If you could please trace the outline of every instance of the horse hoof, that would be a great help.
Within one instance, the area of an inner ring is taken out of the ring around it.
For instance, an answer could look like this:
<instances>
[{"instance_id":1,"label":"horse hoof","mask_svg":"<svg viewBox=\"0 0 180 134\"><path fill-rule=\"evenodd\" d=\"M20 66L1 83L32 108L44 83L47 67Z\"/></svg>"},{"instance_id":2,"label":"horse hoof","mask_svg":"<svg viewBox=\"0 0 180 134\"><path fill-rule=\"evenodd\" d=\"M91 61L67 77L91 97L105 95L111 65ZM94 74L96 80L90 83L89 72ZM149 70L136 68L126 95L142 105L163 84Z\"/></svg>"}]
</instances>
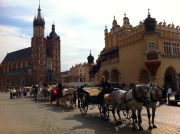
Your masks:
<instances>
[{"instance_id":1,"label":"horse hoof","mask_svg":"<svg viewBox=\"0 0 180 134\"><path fill-rule=\"evenodd\" d=\"M137 128L133 127L132 130L133 131L137 131Z\"/></svg>"},{"instance_id":2,"label":"horse hoof","mask_svg":"<svg viewBox=\"0 0 180 134\"><path fill-rule=\"evenodd\" d=\"M157 126L155 125L153 125L153 128L157 128Z\"/></svg>"},{"instance_id":3,"label":"horse hoof","mask_svg":"<svg viewBox=\"0 0 180 134\"><path fill-rule=\"evenodd\" d=\"M147 128L150 130L153 128L150 126Z\"/></svg>"},{"instance_id":4,"label":"horse hoof","mask_svg":"<svg viewBox=\"0 0 180 134\"><path fill-rule=\"evenodd\" d=\"M141 132L143 130L142 126L140 126L139 129Z\"/></svg>"},{"instance_id":5,"label":"horse hoof","mask_svg":"<svg viewBox=\"0 0 180 134\"><path fill-rule=\"evenodd\" d=\"M120 125L122 125L122 121L120 121L116 122Z\"/></svg>"}]
</instances>

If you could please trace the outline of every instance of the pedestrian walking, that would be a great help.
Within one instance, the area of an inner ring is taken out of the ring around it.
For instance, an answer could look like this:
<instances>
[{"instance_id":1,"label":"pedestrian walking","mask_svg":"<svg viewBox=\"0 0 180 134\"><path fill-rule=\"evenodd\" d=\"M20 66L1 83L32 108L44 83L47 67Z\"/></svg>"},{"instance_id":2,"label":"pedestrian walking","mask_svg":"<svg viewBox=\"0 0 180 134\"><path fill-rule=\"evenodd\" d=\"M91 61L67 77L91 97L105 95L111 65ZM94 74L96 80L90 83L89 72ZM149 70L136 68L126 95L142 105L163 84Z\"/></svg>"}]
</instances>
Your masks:
<instances>
[{"instance_id":1,"label":"pedestrian walking","mask_svg":"<svg viewBox=\"0 0 180 134\"><path fill-rule=\"evenodd\" d=\"M38 85L33 85L34 94L35 100L36 102L37 100L38 89Z\"/></svg>"},{"instance_id":2,"label":"pedestrian walking","mask_svg":"<svg viewBox=\"0 0 180 134\"><path fill-rule=\"evenodd\" d=\"M13 98L15 98L16 94L16 89L14 88L12 92L13 94Z\"/></svg>"},{"instance_id":3,"label":"pedestrian walking","mask_svg":"<svg viewBox=\"0 0 180 134\"><path fill-rule=\"evenodd\" d=\"M13 89L10 89L10 99L13 99Z\"/></svg>"},{"instance_id":4,"label":"pedestrian walking","mask_svg":"<svg viewBox=\"0 0 180 134\"><path fill-rule=\"evenodd\" d=\"M170 100L170 97L172 93L172 88L169 86L167 93L168 101Z\"/></svg>"}]
</instances>

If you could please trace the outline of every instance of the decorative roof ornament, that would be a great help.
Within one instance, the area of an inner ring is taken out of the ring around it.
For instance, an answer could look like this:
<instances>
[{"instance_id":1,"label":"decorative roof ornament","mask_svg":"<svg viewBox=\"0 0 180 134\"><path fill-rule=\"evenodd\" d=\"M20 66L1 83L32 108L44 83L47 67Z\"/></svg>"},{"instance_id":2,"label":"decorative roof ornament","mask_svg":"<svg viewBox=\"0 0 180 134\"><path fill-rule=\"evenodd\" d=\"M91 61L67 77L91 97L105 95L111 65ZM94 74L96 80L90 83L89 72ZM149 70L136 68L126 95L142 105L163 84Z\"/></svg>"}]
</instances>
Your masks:
<instances>
[{"instance_id":1,"label":"decorative roof ornament","mask_svg":"<svg viewBox=\"0 0 180 134\"><path fill-rule=\"evenodd\" d=\"M123 27L125 29L131 29L132 27L132 26L129 21L129 19L126 15L126 13L124 13L123 24L122 28Z\"/></svg>"},{"instance_id":2,"label":"decorative roof ornament","mask_svg":"<svg viewBox=\"0 0 180 134\"><path fill-rule=\"evenodd\" d=\"M108 30L106 24L105 26L105 30L104 31L105 35L108 34Z\"/></svg>"},{"instance_id":3,"label":"decorative roof ornament","mask_svg":"<svg viewBox=\"0 0 180 134\"><path fill-rule=\"evenodd\" d=\"M163 23L164 27L166 24L165 20L162 21L164 21Z\"/></svg>"},{"instance_id":4,"label":"decorative roof ornament","mask_svg":"<svg viewBox=\"0 0 180 134\"><path fill-rule=\"evenodd\" d=\"M114 18L112 26L113 28L117 26L117 22L115 18L115 15Z\"/></svg>"}]
</instances>

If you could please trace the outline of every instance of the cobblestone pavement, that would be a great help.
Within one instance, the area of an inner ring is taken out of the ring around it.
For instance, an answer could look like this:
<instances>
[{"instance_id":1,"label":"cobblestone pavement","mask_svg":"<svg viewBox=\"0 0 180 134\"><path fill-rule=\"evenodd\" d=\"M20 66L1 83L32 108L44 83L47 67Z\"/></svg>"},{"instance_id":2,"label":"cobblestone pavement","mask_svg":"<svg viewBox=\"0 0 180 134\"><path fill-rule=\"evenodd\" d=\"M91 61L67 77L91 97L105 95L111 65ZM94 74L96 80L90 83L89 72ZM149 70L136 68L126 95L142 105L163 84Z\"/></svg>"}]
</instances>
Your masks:
<instances>
[{"instance_id":1,"label":"cobblestone pavement","mask_svg":"<svg viewBox=\"0 0 180 134\"><path fill-rule=\"evenodd\" d=\"M56 104L51 105L47 103L37 102L37 103L32 100L32 98L26 97L27 98L9 100L9 94L0 93L0 134L133 134L131 133L140 134L180 134L180 107L169 106L165 105L158 107L156 115L156 124L158 128L150 130L146 129L148 128L147 117L145 109L144 108L142 113L143 121L142 125L144 129L143 131L132 131L132 127L131 123L123 118L124 122L122 126L116 126L111 117L110 121L102 121L98 114L98 109L89 110L87 116L82 116L77 108L72 109L70 108L65 108L54 105Z\"/></svg>"}]
</instances>

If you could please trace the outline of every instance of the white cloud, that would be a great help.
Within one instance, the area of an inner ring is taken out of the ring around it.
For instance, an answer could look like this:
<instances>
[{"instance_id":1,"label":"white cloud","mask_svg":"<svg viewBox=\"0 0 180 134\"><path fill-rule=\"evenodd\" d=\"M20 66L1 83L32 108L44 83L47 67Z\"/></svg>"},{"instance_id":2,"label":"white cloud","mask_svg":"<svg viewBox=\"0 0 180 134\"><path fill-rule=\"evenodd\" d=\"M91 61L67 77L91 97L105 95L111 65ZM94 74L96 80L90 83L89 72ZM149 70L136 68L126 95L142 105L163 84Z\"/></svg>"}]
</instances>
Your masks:
<instances>
[{"instance_id":1,"label":"white cloud","mask_svg":"<svg viewBox=\"0 0 180 134\"><path fill-rule=\"evenodd\" d=\"M85 61L89 53L90 48L93 54L96 58L104 46L104 26L107 25L109 30L111 27L114 14L118 23L122 26L122 22L125 12L129 18L132 25L134 26L138 25L139 21L144 20L147 15L147 9L150 8L151 15L159 22L164 20L168 23L172 23L172 20L175 25L180 24L179 15L180 9L179 7L180 1L178 0L165 1L163 0L112 0L41 0L41 5L42 13L46 22L45 31L47 37L51 30L51 26L54 20L56 27L56 32L60 35L62 44L61 48L62 58L62 70L66 70L70 68L74 64ZM12 27L8 27L0 26L0 47L4 49L0 56L0 62L6 53L29 46L30 44L31 37L27 36L26 33L22 33L21 28ZM19 19L29 22L33 22L33 16L37 14L38 0L0 0L0 7L7 8L12 8L17 10L19 14L14 14L17 12L11 12L10 16ZM23 10L27 9L28 11L19 11L22 7ZM1 46L5 43L8 47ZM7 31L9 35L5 35ZM32 34L32 27L30 31Z\"/></svg>"},{"instance_id":2,"label":"white cloud","mask_svg":"<svg viewBox=\"0 0 180 134\"><path fill-rule=\"evenodd\" d=\"M24 34L23 34L21 30L16 27L0 25L0 61L2 61L5 57L5 55L9 52L15 51L21 49L28 47L30 47L30 40L29 38L31 37L28 37Z\"/></svg>"}]
</instances>

